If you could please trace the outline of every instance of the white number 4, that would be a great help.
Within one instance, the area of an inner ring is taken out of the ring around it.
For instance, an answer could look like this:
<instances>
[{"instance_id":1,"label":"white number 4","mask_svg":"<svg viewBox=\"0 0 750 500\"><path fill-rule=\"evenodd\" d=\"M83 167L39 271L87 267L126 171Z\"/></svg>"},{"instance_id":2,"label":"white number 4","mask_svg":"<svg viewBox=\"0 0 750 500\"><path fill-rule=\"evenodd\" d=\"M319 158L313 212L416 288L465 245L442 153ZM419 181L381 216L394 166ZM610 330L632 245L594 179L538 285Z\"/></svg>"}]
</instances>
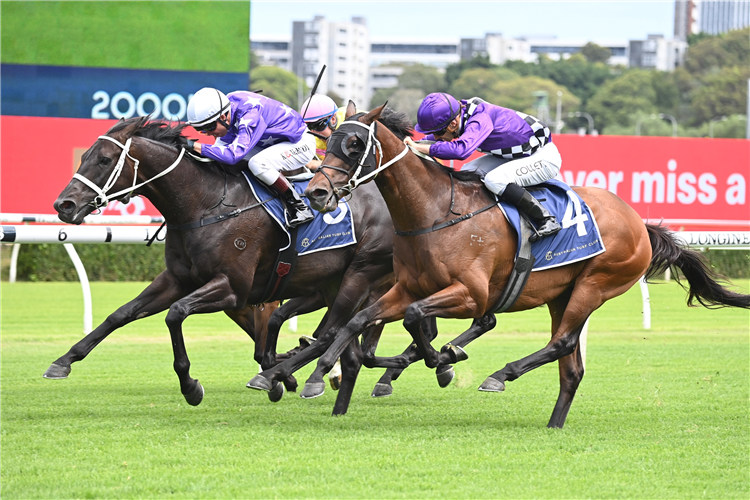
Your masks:
<instances>
[{"instance_id":1,"label":"white number 4","mask_svg":"<svg viewBox=\"0 0 750 500\"><path fill-rule=\"evenodd\" d=\"M587 234L586 228L584 223L589 220L587 215L582 212L580 200L576 194L571 190L566 192L569 199L562 222L562 228L566 229L576 224L576 227L578 236L583 236Z\"/></svg>"}]
</instances>

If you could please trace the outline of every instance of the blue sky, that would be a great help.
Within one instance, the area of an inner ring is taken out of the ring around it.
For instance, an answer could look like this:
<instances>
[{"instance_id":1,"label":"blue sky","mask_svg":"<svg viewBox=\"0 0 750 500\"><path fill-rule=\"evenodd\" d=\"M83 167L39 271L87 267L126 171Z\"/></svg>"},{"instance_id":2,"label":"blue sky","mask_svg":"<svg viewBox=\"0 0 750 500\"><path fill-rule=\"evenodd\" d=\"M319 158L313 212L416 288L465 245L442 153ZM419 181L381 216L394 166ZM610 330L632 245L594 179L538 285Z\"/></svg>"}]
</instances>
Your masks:
<instances>
[{"instance_id":1,"label":"blue sky","mask_svg":"<svg viewBox=\"0 0 750 500\"><path fill-rule=\"evenodd\" d=\"M554 36L567 39L602 40L620 40L643 39L649 34L662 34L671 39L673 32L674 0L644 0L618 1L596 0L583 1L559 0L490 1L436 0L425 1L415 0L251 0L251 35L291 35L292 21L312 19L316 15L322 15L333 21L349 21L353 15L366 17L371 37L391 36L440 37L483 37L487 32L500 33L508 37L531 36Z\"/></svg>"}]
</instances>

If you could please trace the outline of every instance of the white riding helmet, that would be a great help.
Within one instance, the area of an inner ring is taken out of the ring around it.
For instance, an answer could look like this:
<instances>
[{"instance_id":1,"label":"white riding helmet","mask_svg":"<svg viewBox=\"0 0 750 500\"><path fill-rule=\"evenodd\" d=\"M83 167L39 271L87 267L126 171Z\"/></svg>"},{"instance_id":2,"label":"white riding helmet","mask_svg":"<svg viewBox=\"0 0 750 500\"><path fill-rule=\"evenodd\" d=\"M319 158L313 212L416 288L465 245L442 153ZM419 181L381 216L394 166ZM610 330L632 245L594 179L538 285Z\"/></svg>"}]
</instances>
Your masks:
<instances>
[{"instance_id":1,"label":"white riding helmet","mask_svg":"<svg viewBox=\"0 0 750 500\"><path fill-rule=\"evenodd\" d=\"M215 121L230 108L230 103L225 94L215 88L205 87L196 92L190 101L187 107L187 123L192 126L202 126L211 123Z\"/></svg>"},{"instance_id":2,"label":"white riding helmet","mask_svg":"<svg viewBox=\"0 0 750 500\"><path fill-rule=\"evenodd\" d=\"M309 123L317 121L330 116L336 112L338 108L333 100L325 94L316 94L305 101L301 107L300 112L305 122Z\"/></svg>"}]
</instances>

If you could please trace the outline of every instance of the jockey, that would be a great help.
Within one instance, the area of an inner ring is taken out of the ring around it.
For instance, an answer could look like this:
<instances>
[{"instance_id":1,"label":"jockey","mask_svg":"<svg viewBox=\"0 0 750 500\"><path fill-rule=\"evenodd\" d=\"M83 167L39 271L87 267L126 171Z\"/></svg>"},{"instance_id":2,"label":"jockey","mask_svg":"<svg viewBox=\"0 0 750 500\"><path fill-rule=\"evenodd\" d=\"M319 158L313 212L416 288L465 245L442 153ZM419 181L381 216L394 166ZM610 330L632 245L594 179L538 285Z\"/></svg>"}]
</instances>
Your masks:
<instances>
[{"instance_id":1,"label":"jockey","mask_svg":"<svg viewBox=\"0 0 750 500\"><path fill-rule=\"evenodd\" d=\"M317 168L320 164L325 155L327 140L335 129L336 130L345 119L346 107L337 107L332 98L322 94L315 94L305 101L301 107L300 112L305 122L310 133L316 137L316 157L307 166L311 168Z\"/></svg>"},{"instance_id":2,"label":"jockey","mask_svg":"<svg viewBox=\"0 0 750 500\"><path fill-rule=\"evenodd\" d=\"M557 148L552 142L549 130L542 122L532 116L488 103L478 98L459 101L447 93L432 93L425 98L418 109L416 131L427 134L424 139L438 141L431 145L417 144L407 137L405 142L416 150L440 159L466 159L476 150L487 154L463 165L460 171L473 171L480 175L486 187L504 200L514 205L535 223L539 238L557 233L561 228L556 219L523 187L534 185L554 178L560 170L561 158ZM532 241L538 239L537 235L532 235Z\"/></svg>"},{"instance_id":3,"label":"jockey","mask_svg":"<svg viewBox=\"0 0 750 500\"><path fill-rule=\"evenodd\" d=\"M305 166L314 156L315 138L307 132L303 121L298 113L282 103L258 94L245 91L237 91L226 95L217 89L206 87L195 93L187 106L187 122L198 132L217 138L212 146L188 140L188 150L222 163L233 165L244 159L248 160L249 169L255 177L279 195L286 205L289 219L288 226L293 227L313 219L313 214L289 181L307 179L313 176Z\"/></svg>"}]
</instances>

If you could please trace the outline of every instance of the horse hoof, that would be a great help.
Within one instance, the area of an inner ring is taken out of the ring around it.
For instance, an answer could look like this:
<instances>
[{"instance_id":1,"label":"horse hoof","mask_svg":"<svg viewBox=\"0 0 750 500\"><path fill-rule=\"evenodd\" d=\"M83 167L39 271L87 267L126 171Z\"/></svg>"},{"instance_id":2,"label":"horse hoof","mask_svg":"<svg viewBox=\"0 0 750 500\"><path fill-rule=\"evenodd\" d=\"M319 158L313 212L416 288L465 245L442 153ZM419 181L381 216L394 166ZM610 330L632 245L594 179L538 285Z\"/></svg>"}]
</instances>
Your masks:
<instances>
[{"instance_id":1,"label":"horse hoof","mask_svg":"<svg viewBox=\"0 0 750 500\"><path fill-rule=\"evenodd\" d=\"M330 371L328 375L330 384L333 390L336 391L340 389L342 378L342 373L340 359L336 361L336 362Z\"/></svg>"},{"instance_id":2,"label":"horse hoof","mask_svg":"<svg viewBox=\"0 0 750 500\"><path fill-rule=\"evenodd\" d=\"M320 396L324 394L325 386L325 382L307 382L304 387L300 395L301 398L306 399L312 399Z\"/></svg>"},{"instance_id":3,"label":"horse hoof","mask_svg":"<svg viewBox=\"0 0 750 500\"><path fill-rule=\"evenodd\" d=\"M254 389L268 391L272 390L272 385L271 381L262 375L258 374L246 384L246 387Z\"/></svg>"},{"instance_id":4,"label":"horse hoof","mask_svg":"<svg viewBox=\"0 0 750 500\"><path fill-rule=\"evenodd\" d=\"M304 335L299 338L299 347L303 349L309 347L316 339L312 337Z\"/></svg>"},{"instance_id":5,"label":"horse hoof","mask_svg":"<svg viewBox=\"0 0 750 500\"><path fill-rule=\"evenodd\" d=\"M268 393L268 397L270 401L275 403L281 400L285 392L284 384L279 382L275 382L275 384L272 389Z\"/></svg>"},{"instance_id":6,"label":"horse hoof","mask_svg":"<svg viewBox=\"0 0 750 500\"><path fill-rule=\"evenodd\" d=\"M44 378L51 379L63 379L67 378L71 370L70 366L64 366L53 363L46 371L43 376Z\"/></svg>"},{"instance_id":7,"label":"horse hoof","mask_svg":"<svg viewBox=\"0 0 750 500\"><path fill-rule=\"evenodd\" d=\"M443 365L442 367L438 367L436 371L436 375L438 383L441 388L447 387L452 381L455 377L455 372L452 366L448 365ZM441 372L441 368L444 370Z\"/></svg>"},{"instance_id":8,"label":"horse hoof","mask_svg":"<svg viewBox=\"0 0 750 500\"><path fill-rule=\"evenodd\" d=\"M202 402L204 395L204 389L197 379L195 382L195 387L188 393L183 395L189 405L193 406L198 406Z\"/></svg>"},{"instance_id":9,"label":"horse hoof","mask_svg":"<svg viewBox=\"0 0 750 500\"><path fill-rule=\"evenodd\" d=\"M391 384L377 383L375 386L371 395L373 397L386 397L391 395L393 391Z\"/></svg>"},{"instance_id":10,"label":"horse hoof","mask_svg":"<svg viewBox=\"0 0 750 500\"><path fill-rule=\"evenodd\" d=\"M332 390L337 391L339 390L341 386L342 376L340 375L337 377L330 377L329 380L330 385L332 389Z\"/></svg>"},{"instance_id":11,"label":"horse hoof","mask_svg":"<svg viewBox=\"0 0 750 500\"><path fill-rule=\"evenodd\" d=\"M490 392L503 392L505 388L505 384L490 376L484 381L478 389L479 391Z\"/></svg>"},{"instance_id":12,"label":"horse hoof","mask_svg":"<svg viewBox=\"0 0 750 500\"><path fill-rule=\"evenodd\" d=\"M296 381L295 377L290 375L290 376L283 381L284 387L285 385L286 392L296 392L298 385L297 381Z\"/></svg>"},{"instance_id":13,"label":"horse hoof","mask_svg":"<svg viewBox=\"0 0 750 500\"><path fill-rule=\"evenodd\" d=\"M444 353L448 353L451 363L455 363L466 360L468 359L468 355L461 347L447 344L440 351Z\"/></svg>"}]
</instances>

